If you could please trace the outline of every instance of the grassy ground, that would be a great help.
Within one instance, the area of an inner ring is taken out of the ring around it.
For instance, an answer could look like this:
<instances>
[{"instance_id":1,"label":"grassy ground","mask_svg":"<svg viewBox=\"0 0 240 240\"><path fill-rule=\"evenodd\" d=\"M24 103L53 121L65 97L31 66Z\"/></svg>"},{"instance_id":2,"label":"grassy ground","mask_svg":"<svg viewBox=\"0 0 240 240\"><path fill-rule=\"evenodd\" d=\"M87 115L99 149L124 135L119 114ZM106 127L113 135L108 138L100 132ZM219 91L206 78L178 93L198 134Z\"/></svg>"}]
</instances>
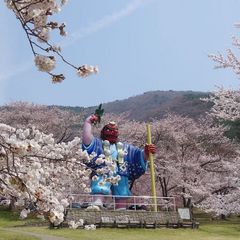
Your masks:
<instances>
[{"instance_id":1,"label":"grassy ground","mask_svg":"<svg viewBox=\"0 0 240 240\"><path fill-rule=\"evenodd\" d=\"M113 240L144 240L149 239L153 240L155 239L168 240L172 239L177 240L215 240L240 240L240 225L222 224L211 224L209 225L204 225L199 228L194 230L190 229L127 229L98 229L95 231L77 230L65 229L55 230L51 230L44 228L27 228L26 231L32 231L49 235L52 235L64 237L67 239L81 239L88 240L92 239L97 240Z\"/></svg>"},{"instance_id":2,"label":"grassy ground","mask_svg":"<svg viewBox=\"0 0 240 240\"><path fill-rule=\"evenodd\" d=\"M164 228L158 229L103 229L98 229L95 231L89 231L81 229L74 230L70 229L49 229L46 227L23 227L23 226L13 229L17 229L22 233L16 235L16 233L11 231L12 227L23 225L25 222L18 220L16 215L12 215L9 211L0 211L0 240L4 239L5 240L20 240L45 239L40 236L57 236L73 240L78 239L91 240L89 239L100 240L137 240L145 240L149 239L153 240L157 239L166 240L211 240L240 240L240 218L235 217L225 221L216 220L212 221L205 221L201 223L199 229L168 229ZM35 233L39 234L40 238L32 237L26 237L27 233ZM30 219L29 221L34 221Z\"/></svg>"},{"instance_id":3,"label":"grassy ground","mask_svg":"<svg viewBox=\"0 0 240 240\"><path fill-rule=\"evenodd\" d=\"M0 229L0 240L35 240L40 239L35 237L34 237L26 235L26 234L15 233L8 231Z\"/></svg>"},{"instance_id":4,"label":"grassy ground","mask_svg":"<svg viewBox=\"0 0 240 240\"><path fill-rule=\"evenodd\" d=\"M28 236L24 234L14 233L4 230L1 230L0 228L0 240L35 240L39 239L39 238Z\"/></svg>"},{"instance_id":5,"label":"grassy ground","mask_svg":"<svg viewBox=\"0 0 240 240\"><path fill-rule=\"evenodd\" d=\"M17 213L10 212L10 211L4 208L0 208L0 240L33 240L40 239L23 233L10 232L12 231L8 230L9 228L17 226L22 226L25 224L27 224L32 221L33 222L40 221L35 219L30 219L23 221L19 219L19 214Z\"/></svg>"}]
</instances>

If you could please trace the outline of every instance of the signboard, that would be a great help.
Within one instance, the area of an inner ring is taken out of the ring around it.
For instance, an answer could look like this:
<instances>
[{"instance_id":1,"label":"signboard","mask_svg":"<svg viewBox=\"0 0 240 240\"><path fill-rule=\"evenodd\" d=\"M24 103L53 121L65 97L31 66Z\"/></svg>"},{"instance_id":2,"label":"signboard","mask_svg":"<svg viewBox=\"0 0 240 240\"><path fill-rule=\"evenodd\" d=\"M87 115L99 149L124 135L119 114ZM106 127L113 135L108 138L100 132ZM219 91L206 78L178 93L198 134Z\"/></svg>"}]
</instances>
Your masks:
<instances>
[{"instance_id":1,"label":"signboard","mask_svg":"<svg viewBox=\"0 0 240 240\"><path fill-rule=\"evenodd\" d=\"M181 219L184 219L191 220L191 216L189 208L178 208L178 212L180 216Z\"/></svg>"}]
</instances>

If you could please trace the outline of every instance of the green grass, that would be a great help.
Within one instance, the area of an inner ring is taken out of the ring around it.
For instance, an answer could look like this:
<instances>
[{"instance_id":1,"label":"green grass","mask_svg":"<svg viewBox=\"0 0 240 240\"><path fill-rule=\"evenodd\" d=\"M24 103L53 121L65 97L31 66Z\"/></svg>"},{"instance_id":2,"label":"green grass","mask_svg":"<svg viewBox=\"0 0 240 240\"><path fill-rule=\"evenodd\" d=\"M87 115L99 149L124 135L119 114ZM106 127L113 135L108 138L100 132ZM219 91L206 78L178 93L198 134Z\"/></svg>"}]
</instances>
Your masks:
<instances>
[{"instance_id":1,"label":"green grass","mask_svg":"<svg viewBox=\"0 0 240 240\"><path fill-rule=\"evenodd\" d=\"M19 217L19 212L12 212L10 211L6 208L0 207L0 227L8 227L21 226L33 223L39 223L42 221L36 218L31 217L25 220L21 220Z\"/></svg>"},{"instance_id":2,"label":"green grass","mask_svg":"<svg viewBox=\"0 0 240 240\"><path fill-rule=\"evenodd\" d=\"M18 233L10 231L11 226L12 227L19 226L19 227L32 222L39 222L39 220L37 219L31 219L23 220L19 219L19 213L17 212L12 212L5 208L1 207L0 208L0 240L33 240L40 239L32 236L29 236L23 233Z\"/></svg>"},{"instance_id":3,"label":"green grass","mask_svg":"<svg viewBox=\"0 0 240 240\"><path fill-rule=\"evenodd\" d=\"M27 227L23 226L27 222L19 220L17 215L6 210L2 211L0 210L0 240L4 239L5 240L30 240L38 238L22 236L22 233L35 233L42 235L48 235L63 237L67 239L78 240L78 239L91 240L91 239L98 240L146 240L191 240L240 240L240 218L232 218L226 221L222 220L217 220L201 223L199 229L168 229L164 228L158 229L122 229L110 228L106 229L104 228L93 231L81 229L77 229L75 230L66 228L60 229L50 229L46 227ZM10 233L11 229L18 229L21 233L16 235L15 231ZM13 228L13 226L22 226L17 228ZM28 220L32 223L33 219Z\"/></svg>"},{"instance_id":4,"label":"green grass","mask_svg":"<svg viewBox=\"0 0 240 240\"><path fill-rule=\"evenodd\" d=\"M0 240L35 240L39 239L39 238L28 236L24 234L15 233L5 230L0 229Z\"/></svg>"},{"instance_id":5,"label":"green grass","mask_svg":"<svg viewBox=\"0 0 240 240\"><path fill-rule=\"evenodd\" d=\"M81 229L74 230L70 229L58 229L52 230L40 227L41 228L24 228L24 231L31 231L48 235L52 235L59 236L74 240L81 239L88 240L92 239L97 240L113 240L145 240L149 239L153 240L157 239L166 240L174 239L175 240L213 240L240 240L240 224L234 225L228 224L227 226L224 224L219 225L211 224L209 225L200 226L200 228L195 230L189 229L131 229L98 229L95 231L89 231Z\"/></svg>"}]
</instances>

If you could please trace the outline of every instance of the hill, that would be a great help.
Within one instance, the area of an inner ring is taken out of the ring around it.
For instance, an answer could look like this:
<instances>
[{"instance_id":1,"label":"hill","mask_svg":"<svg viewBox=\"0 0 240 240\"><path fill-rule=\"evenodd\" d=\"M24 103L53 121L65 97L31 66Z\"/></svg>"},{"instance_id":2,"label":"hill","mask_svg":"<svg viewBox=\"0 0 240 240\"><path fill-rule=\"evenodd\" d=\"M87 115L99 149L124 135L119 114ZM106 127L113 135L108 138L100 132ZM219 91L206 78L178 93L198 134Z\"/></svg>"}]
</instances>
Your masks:
<instances>
[{"instance_id":1,"label":"hill","mask_svg":"<svg viewBox=\"0 0 240 240\"><path fill-rule=\"evenodd\" d=\"M206 97L210 94L205 92L183 91L171 91L152 91L146 92L140 95L130 97L126 99L122 100L117 100L112 102L104 103L103 107L106 113L110 113L119 114L125 112L129 112L129 119L134 119L140 121L146 121L153 118L162 118L168 112L170 112L190 117L196 119L201 115L203 115L210 109L211 105L200 100L200 98ZM75 111L76 112L84 111L86 115L88 115L94 112L97 106L93 106L88 108L76 107L61 107L62 109Z\"/></svg>"}]
</instances>

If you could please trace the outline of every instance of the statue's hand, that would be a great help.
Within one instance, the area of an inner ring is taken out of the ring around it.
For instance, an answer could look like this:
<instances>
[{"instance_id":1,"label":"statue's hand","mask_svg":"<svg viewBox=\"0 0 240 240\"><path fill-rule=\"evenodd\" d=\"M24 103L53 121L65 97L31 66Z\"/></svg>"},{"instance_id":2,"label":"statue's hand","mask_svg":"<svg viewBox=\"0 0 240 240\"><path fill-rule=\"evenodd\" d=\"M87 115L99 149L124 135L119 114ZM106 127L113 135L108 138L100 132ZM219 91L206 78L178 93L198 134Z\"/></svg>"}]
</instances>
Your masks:
<instances>
[{"instance_id":1,"label":"statue's hand","mask_svg":"<svg viewBox=\"0 0 240 240\"><path fill-rule=\"evenodd\" d=\"M153 144L146 144L144 148L144 150L145 158L148 159L149 157L150 152L151 154L155 154L157 149L156 150L156 146Z\"/></svg>"},{"instance_id":2,"label":"statue's hand","mask_svg":"<svg viewBox=\"0 0 240 240\"><path fill-rule=\"evenodd\" d=\"M96 115L94 114L90 116L89 120L91 124L95 124L99 122L99 119L98 115Z\"/></svg>"}]
</instances>

